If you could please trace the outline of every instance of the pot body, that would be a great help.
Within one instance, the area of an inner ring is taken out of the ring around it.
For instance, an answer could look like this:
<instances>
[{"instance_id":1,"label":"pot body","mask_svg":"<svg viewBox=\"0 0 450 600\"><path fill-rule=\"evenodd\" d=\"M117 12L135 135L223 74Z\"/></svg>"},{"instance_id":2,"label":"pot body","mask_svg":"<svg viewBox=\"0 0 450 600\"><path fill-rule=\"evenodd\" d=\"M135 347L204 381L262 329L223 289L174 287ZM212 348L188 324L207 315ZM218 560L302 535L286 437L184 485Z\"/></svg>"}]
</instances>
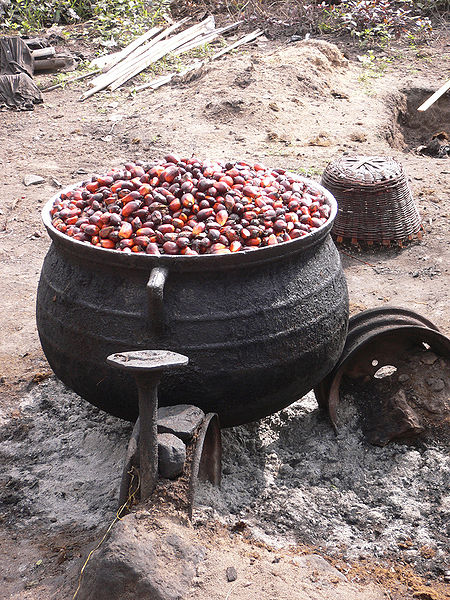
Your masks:
<instances>
[{"instance_id":1,"label":"pot body","mask_svg":"<svg viewBox=\"0 0 450 600\"><path fill-rule=\"evenodd\" d=\"M217 412L222 426L230 426L252 421L277 411L301 397L321 381L336 364L345 342L348 320L348 298L346 284L338 253L329 234L333 218L315 233L284 244L241 253L192 257L177 256L125 255L120 252L96 248L68 238L51 227L49 216L52 199L43 209L43 219L53 241L43 264L37 298L37 324L43 350L56 376L86 400L113 415L130 420L137 418L137 392L133 379L106 365L105 358L112 353L140 349L167 349L189 356L189 365L162 378L159 392L159 405L193 404L208 412Z\"/></svg>"}]
</instances>

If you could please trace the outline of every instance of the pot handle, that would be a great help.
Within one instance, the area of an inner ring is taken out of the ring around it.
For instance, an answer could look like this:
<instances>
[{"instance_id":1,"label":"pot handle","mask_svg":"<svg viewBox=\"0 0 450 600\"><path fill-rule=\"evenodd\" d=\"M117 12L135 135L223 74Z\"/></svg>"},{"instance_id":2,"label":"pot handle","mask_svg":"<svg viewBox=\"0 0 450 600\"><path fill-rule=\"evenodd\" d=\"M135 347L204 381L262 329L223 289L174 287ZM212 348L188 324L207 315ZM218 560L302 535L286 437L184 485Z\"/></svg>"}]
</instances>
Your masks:
<instances>
[{"instance_id":1,"label":"pot handle","mask_svg":"<svg viewBox=\"0 0 450 600\"><path fill-rule=\"evenodd\" d=\"M156 267L151 272L147 285L148 299L148 306L149 324L156 335L161 335L163 331L164 319L164 288L168 274L168 268Z\"/></svg>"}]
</instances>

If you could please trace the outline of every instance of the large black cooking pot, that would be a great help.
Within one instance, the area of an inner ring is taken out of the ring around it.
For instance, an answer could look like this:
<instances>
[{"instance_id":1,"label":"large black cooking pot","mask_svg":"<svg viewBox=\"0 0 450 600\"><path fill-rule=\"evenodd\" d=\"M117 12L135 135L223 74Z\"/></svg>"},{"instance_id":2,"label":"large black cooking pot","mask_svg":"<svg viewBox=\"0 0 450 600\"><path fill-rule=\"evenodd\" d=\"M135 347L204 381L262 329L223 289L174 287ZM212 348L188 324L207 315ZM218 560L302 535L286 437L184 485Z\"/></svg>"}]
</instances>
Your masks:
<instances>
[{"instance_id":1,"label":"large black cooking pot","mask_svg":"<svg viewBox=\"0 0 450 600\"><path fill-rule=\"evenodd\" d=\"M107 366L105 359L110 353L138 349L169 349L189 356L189 366L162 379L159 395L160 405L192 403L209 412L217 412L224 427L252 421L281 409L311 390L333 368L341 353L347 332L348 314L347 288L338 253L329 235L336 213L336 201L326 190L320 188L332 208L330 221L311 234L280 245L226 255L183 256L132 254L94 247L67 237L53 228L50 217L51 199L43 209L43 220L53 242L44 261L37 296L37 325L43 349L54 372L62 381L89 402L116 416L131 420L137 417L137 392L132 378ZM318 184L308 181L309 186L318 188Z\"/></svg>"}]
</instances>

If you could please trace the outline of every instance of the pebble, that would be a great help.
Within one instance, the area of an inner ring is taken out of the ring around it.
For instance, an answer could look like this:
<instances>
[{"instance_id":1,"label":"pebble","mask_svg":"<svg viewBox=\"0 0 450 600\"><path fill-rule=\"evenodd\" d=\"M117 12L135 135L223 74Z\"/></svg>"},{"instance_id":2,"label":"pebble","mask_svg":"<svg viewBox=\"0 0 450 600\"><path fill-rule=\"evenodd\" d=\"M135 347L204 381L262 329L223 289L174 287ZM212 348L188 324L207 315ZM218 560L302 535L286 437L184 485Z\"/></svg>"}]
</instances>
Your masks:
<instances>
[{"instance_id":1,"label":"pebble","mask_svg":"<svg viewBox=\"0 0 450 600\"><path fill-rule=\"evenodd\" d=\"M28 174L24 176L23 181L23 185L27 186L40 184L46 181L43 177L33 174Z\"/></svg>"},{"instance_id":2,"label":"pebble","mask_svg":"<svg viewBox=\"0 0 450 600\"><path fill-rule=\"evenodd\" d=\"M445 383L443 379L439 378L427 378L426 382L433 392L439 392L445 389Z\"/></svg>"},{"instance_id":3,"label":"pebble","mask_svg":"<svg viewBox=\"0 0 450 600\"><path fill-rule=\"evenodd\" d=\"M235 567L233 566L229 566L231 567L227 567L226 572L227 581L230 582L236 581L237 577L237 571Z\"/></svg>"}]
</instances>

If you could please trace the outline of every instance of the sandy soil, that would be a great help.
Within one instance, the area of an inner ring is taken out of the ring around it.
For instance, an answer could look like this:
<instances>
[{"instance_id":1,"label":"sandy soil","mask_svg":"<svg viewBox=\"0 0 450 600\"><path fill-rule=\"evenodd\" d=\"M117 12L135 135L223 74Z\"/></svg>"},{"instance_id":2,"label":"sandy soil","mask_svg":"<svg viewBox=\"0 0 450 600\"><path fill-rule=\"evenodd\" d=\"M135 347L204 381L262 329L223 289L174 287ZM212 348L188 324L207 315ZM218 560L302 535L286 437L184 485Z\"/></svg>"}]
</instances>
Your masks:
<instances>
[{"instance_id":1,"label":"sandy soil","mask_svg":"<svg viewBox=\"0 0 450 600\"><path fill-rule=\"evenodd\" d=\"M335 48L319 43L285 43L262 40L245 50L222 59L197 79L129 97L125 91L98 95L84 103L76 102L85 84L47 93L44 104L29 113L2 112L0 134L0 163L3 176L0 185L0 307L0 423L20 429L22 416L18 408L19 399L49 372L36 332L34 308L36 288L42 261L50 243L40 219L41 205L62 186L131 159L162 156L170 150L205 158L252 159L275 167L282 166L318 179L328 162L346 152L369 155L391 155L403 164L424 224L424 237L402 249L341 247L341 255L348 283L352 313L384 304L400 305L426 315L448 336L450 329L448 298L450 168L448 160L420 156L410 151L437 130L450 129L445 97L419 122L408 117L408 103L416 106L442 83L442 74L448 70L448 41L442 34L426 49L400 48L390 63L380 53L369 69L358 60L356 48L340 45L348 60ZM95 540L99 530L45 536L39 528L21 528L7 522L8 507L3 507L0 526L3 530L0 545L5 576L1 598L47 598L69 571L66 559L72 565L82 557L86 542ZM17 571L18 559L30 569L29 589L25 589ZM28 174L40 175L46 181L26 188L22 178ZM48 559L51 566L45 573L38 573L41 557ZM442 587L422 596L428 598L446 597ZM410 598L415 590L404 587L397 598ZM237 586L232 598L252 597L250 591L240 594ZM47 83L51 76L40 76L38 82Z\"/></svg>"}]
</instances>

